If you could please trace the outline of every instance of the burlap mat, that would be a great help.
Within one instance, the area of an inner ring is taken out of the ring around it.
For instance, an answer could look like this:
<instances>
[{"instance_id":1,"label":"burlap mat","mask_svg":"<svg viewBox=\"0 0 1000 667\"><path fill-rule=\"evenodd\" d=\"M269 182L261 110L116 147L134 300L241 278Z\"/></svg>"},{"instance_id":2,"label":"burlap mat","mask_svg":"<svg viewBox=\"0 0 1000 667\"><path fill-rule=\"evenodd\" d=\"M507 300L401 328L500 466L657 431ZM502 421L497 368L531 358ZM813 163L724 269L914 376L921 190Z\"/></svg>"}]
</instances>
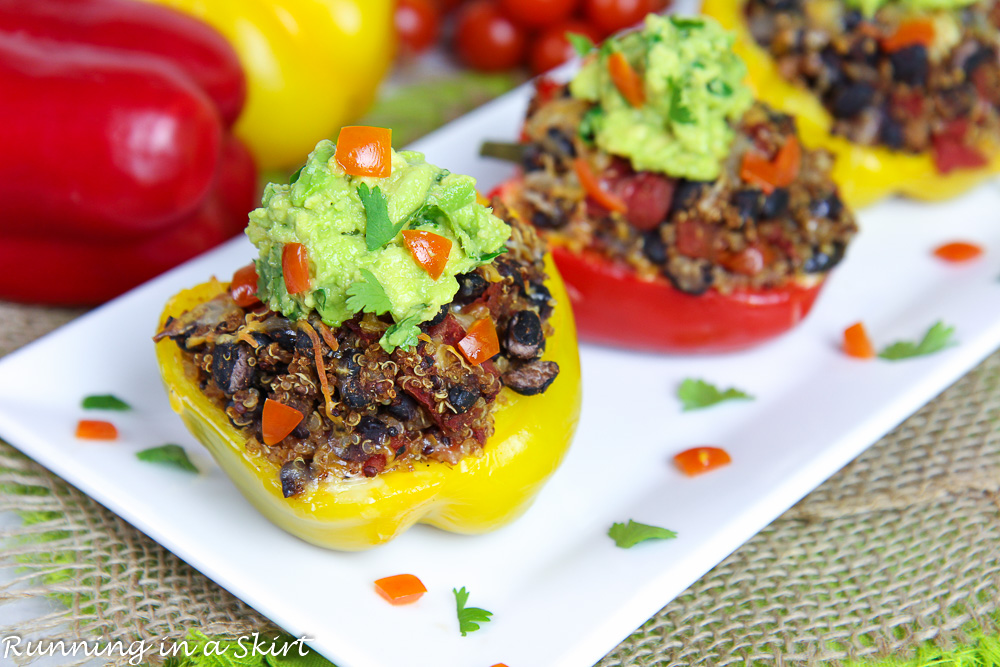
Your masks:
<instances>
[{"instance_id":1,"label":"burlap mat","mask_svg":"<svg viewBox=\"0 0 1000 667\"><path fill-rule=\"evenodd\" d=\"M818 665L867 657L908 656L928 641L946 648L1000 631L1000 438L1000 353L994 355L772 524L663 609L598 664L602 667L662 665ZM70 607L37 614L15 628L0 628L0 636L13 632L72 639L103 635L121 639L180 638L191 629L235 636L270 626L266 620L91 499L0 442L0 510L30 511L31 524L4 532L0 566L18 571L17 581L0 589L0 605L37 596L56 596ZM0 306L0 355L70 318L73 313Z\"/></svg>"}]
</instances>

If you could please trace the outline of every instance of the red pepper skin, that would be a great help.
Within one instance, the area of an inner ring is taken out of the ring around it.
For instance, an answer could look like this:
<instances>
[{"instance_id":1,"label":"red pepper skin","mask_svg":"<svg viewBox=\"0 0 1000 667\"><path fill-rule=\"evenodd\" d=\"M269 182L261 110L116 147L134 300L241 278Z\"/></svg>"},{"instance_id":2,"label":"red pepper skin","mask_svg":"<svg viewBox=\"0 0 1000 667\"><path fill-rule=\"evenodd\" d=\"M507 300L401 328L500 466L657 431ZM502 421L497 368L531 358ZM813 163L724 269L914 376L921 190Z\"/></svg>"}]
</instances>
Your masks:
<instances>
[{"instance_id":1,"label":"red pepper skin","mask_svg":"<svg viewBox=\"0 0 1000 667\"><path fill-rule=\"evenodd\" d=\"M712 289L701 295L691 295L677 289L665 279L641 280L630 268L613 262L594 252L575 253L556 245L552 250L553 258L567 286L581 338L598 343L644 351L679 353L728 352L748 348L766 341L791 329L808 314L822 286L822 282L810 287L793 285L776 289L737 291L726 295Z\"/></svg>"},{"instance_id":2,"label":"red pepper skin","mask_svg":"<svg viewBox=\"0 0 1000 667\"><path fill-rule=\"evenodd\" d=\"M202 206L184 219L175 222L168 230L139 240L111 242L66 240L58 238L0 238L0 293L0 298L17 302L69 306L91 306L107 301L240 233L245 227L246 219L235 220L224 212L218 196L213 191Z\"/></svg>"},{"instance_id":3,"label":"red pepper skin","mask_svg":"<svg viewBox=\"0 0 1000 667\"><path fill-rule=\"evenodd\" d=\"M38 39L0 34L0 147L0 198L4 203L4 234L14 234L118 240L156 232L196 209L212 185L219 161L222 129L218 112L205 94L177 69L156 58L89 47L46 44Z\"/></svg>"},{"instance_id":4,"label":"red pepper skin","mask_svg":"<svg viewBox=\"0 0 1000 667\"><path fill-rule=\"evenodd\" d=\"M179 68L212 99L227 126L235 122L244 104L246 95L246 81L235 51L225 38L208 24L170 8L133 0L0 0L0 32L21 34L64 44L90 45L159 57Z\"/></svg>"},{"instance_id":5,"label":"red pepper skin","mask_svg":"<svg viewBox=\"0 0 1000 667\"><path fill-rule=\"evenodd\" d=\"M248 148L238 139L229 134L224 140L219 172L215 188L225 213L234 225L239 224L246 227L249 212L261 204L261 193L256 164Z\"/></svg>"}]
</instances>

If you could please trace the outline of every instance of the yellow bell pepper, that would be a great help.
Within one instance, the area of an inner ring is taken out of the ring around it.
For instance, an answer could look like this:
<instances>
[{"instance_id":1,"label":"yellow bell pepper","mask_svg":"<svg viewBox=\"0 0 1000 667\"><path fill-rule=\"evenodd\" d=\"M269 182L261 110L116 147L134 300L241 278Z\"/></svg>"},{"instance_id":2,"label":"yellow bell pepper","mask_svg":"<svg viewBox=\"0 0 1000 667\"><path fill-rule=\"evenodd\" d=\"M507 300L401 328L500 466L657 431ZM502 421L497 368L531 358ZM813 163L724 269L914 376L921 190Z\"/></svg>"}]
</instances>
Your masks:
<instances>
[{"instance_id":1,"label":"yellow bell pepper","mask_svg":"<svg viewBox=\"0 0 1000 667\"><path fill-rule=\"evenodd\" d=\"M547 340L544 358L559 363L561 373L541 396L521 396L504 387L494 413L495 433L486 444L482 457L467 457L454 467L436 460L415 464L413 470L389 471L371 478L321 480L313 490L288 498L283 497L278 467L262 456L246 452L243 436L185 373L180 348L168 338L156 343L157 360L174 410L251 503L277 526L311 543L328 548L353 551L366 549L389 541L419 521L456 533L479 534L499 528L522 514L565 455L578 422L582 397L575 325L565 288L550 257L546 257L549 290L557 302L551 320L556 333ZM227 286L214 280L176 294L166 305L160 324L223 292Z\"/></svg>"},{"instance_id":2,"label":"yellow bell pepper","mask_svg":"<svg viewBox=\"0 0 1000 667\"><path fill-rule=\"evenodd\" d=\"M295 167L320 139L335 136L338 128L361 115L368 107L394 55L393 0L147 0L189 13L211 24L233 44L247 76L247 103L234 131L249 146L262 169Z\"/></svg>"},{"instance_id":3,"label":"yellow bell pepper","mask_svg":"<svg viewBox=\"0 0 1000 667\"><path fill-rule=\"evenodd\" d=\"M943 200L957 195L975 186L1000 171L1000 146L980 146L991 158L990 164L978 169L960 169L947 174L938 173L931 154L914 155L878 147L859 145L829 133L834 120L818 98L805 89L790 82L781 75L773 58L750 34L743 12L744 0L703 0L702 11L736 34L734 49L747 63L749 83L757 98L782 111L796 116L800 137L809 148L822 148L831 152L836 160L832 175L839 186L842 198L849 206L856 207L867 205L892 194L901 194L924 200Z\"/></svg>"}]
</instances>

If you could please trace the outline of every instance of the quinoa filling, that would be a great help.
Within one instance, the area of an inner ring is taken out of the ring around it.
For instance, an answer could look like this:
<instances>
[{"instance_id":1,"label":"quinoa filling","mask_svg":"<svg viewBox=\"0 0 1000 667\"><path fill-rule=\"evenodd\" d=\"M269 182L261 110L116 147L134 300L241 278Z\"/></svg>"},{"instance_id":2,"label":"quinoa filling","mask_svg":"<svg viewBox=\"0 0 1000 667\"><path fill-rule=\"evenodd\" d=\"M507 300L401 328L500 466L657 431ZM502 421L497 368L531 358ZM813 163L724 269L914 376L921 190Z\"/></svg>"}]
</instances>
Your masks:
<instances>
[{"instance_id":1,"label":"quinoa filling","mask_svg":"<svg viewBox=\"0 0 1000 667\"><path fill-rule=\"evenodd\" d=\"M264 307L244 310L226 293L168 321L154 339L171 338L183 350L186 369L206 394L244 435L248 452L263 455L278 467L285 497L301 493L309 479L367 477L411 466L427 459L456 465L463 457L479 455L493 431L493 414L505 386L522 395L542 394L559 374L558 364L540 359L553 330L549 321L554 305L545 284L544 246L531 227L514 220L506 254L459 277L460 290L434 318L422 324L418 345L386 353L378 341L394 321L388 316L360 314L331 330L314 314L296 322ZM478 365L469 364L456 347L474 320L491 317L501 345L501 353ZM305 417L289 435L275 445L265 445L262 433L263 404L268 398L300 411Z\"/></svg>"},{"instance_id":2,"label":"quinoa filling","mask_svg":"<svg viewBox=\"0 0 1000 667\"><path fill-rule=\"evenodd\" d=\"M853 215L844 207L829 174L832 163L829 153L801 148L797 176L785 187L764 187L742 172L743 156L751 151L765 160L775 160L787 142L798 142L793 119L756 102L737 123L734 144L718 178L710 182L673 178L661 173L634 170L627 160L602 152L593 145L586 118L594 105L570 96L565 87L542 81L530 106L524 128L523 177L493 201L498 212L510 207L554 242L578 252L587 249L629 266L642 278L665 277L684 293L699 294L713 288L725 294L735 289L776 287L795 281L806 285L838 264L857 229ZM602 187L625 203L625 212L609 211L590 197L573 165L579 158L587 161Z\"/></svg>"},{"instance_id":3,"label":"quinoa filling","mask_svg":"<svg viewBox=\"0 0 1000 667\"><path fill-rule=\"evenodd\" d=\"M744 10L753 38L772 55L783 77L811 90L835 119L831 131L861 145L878 145L909 153L931 152L942 174L956 168L985 166L1000 132L1000 4L987 1L964 7L917 14L897 4L887 4L869 18L839 0L748 0Z\"/></svg>"}]
</instances>

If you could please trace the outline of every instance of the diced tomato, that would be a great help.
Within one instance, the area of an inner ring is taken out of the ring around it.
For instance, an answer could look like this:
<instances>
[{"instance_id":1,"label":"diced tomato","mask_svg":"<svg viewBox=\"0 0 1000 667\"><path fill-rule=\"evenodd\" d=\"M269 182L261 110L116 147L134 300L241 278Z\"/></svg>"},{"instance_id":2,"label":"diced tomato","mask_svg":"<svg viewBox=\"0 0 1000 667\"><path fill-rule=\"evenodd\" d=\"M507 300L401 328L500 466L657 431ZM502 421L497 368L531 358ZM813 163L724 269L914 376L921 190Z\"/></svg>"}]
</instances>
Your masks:
<instances>
[{"instance_id":1,"label":"diced tomato","mask_svg":"<svg viewBox=\"0 0 1000 667\"><path fill-rule=\"evenodd\" d=\"M379 595L391 604L396 606L410 604L416 602L427 590L419 578L411 574L401 574L379 579L374 582L375 588Z\"/></svg>"},{"instance_id":2,"label":"diced tomato","mask_svg":"<svg viewBox=\"0 0 1000 667\"><path fill-rule=\"evenodd\" d=\"M858 322L845 329L844 333L843 350L848 355L860 359L870 359L875 357L876 353L874 348L863 324Z\"/></svg>"},{"instance_id":3,"label":"diced tomato","mask_svg":"<svg viewBox=\"0 0 1000 667\"><path fill-rule=\"evenodd\" d=\"M627 209L625 202L618 196L608 191L602 184L591 168L589 163L583 158L577 157L574 161L574 170L587 195L596 203L605 209L611 211L624 213Z\"/></svg>"},{"instance_id":4,"label":"diced tomato","mask_svg":"<svg viewBox=\"0 0 1000 667\"><path fill-rule=\"evenodd\" d=\"M338 136L335 156L338 163L349 175L385 178L391 174L391 129L366 126L347 126L342 128Z\"/></svg>"},{"instance_id":5,"label":"diced tomato","mask_svg":"<svg viewBox=\"0 0 1000 667\"><path fill-rule=\"evenodd\" d=\"M278 443L290 434L304 418L303 414L298 410L277 401L267 398L264 404L262 415L262 433L264 444L270 446Z\"/></svg>"},{"instance_id":6,"label":"diced tomato","mask_svg":"<svg viewBox=\"0 0 1000 667\"><path fill-rule=\"evenodd\" d=\"M758 186L767 194L772 193L775 188L786 187L792 183L798 175L801 162L801 147L796 137L789 136L778 152L774 159L770 160L753 150L748 150L744 155L740 171L741 177L744 181Z\"/></svg>"},{"instance_id":7,"label":"diced tomato","mask_svg":"<svg viewBox=\"0 0 1000 667\"><path fill-rule=\"evenodd\" d=\"M434 281L438 280L446 266L452 245L452 241L438 234L419 230L403 230L402 235L405 243L416 263L427 272Z\"/></svg>"},{"instance_id":8,"label":"diced tomato","mask_svg":"<svg viewBox=\"0 0 1000 667\"><path fill-rule=\"evenodd\" d=\"M479 365L499 353L500 347L494 323L491 318L487 317L475 321L468 329L465 336L458 342L457 347L469 363L473 365Z\"/></svg>"},{"instance_id":9,"label":"diced tomato","mask_svg":"<svg viewBox=\"0 0 1000 667\"><path fill-rule=\"evenodd\" d=\"M936 247L933 252L937 257L946 261L956 263L969 261L978 257L983 253L983 249L978 245L966 242L952 242Z\"/></svg>"},{"instance_id":10,"label":"diced tomato","mask_svg":"<svg viewBox=\"0 0 1000 667\"><path fill-rule=\"evenodd\" d=\"M630 64L624 54L620 52L613 52L608 60L608 67L611 78L615 86L631 106L638 108L645 104L645 93L643 79Z\"/></svg>"},{"instance_id":11,"label":"diced tomato","mask_svg":"<svg viewBox=\"0 0 1000 667\"><path fill-rule=\"evenodd\" d=\"M727 253L720 258L720 263L726 268L734 273L749 276L753 276L761 272L766 264L764 253L761 248L755 245L751 245L736 253Z\"/></svg>"},{"instance_id":12,"label":"diced tomato","mask_svg":"<svg viewBox=\"0 0 1000 667\"><path fill-rule=\"evenodd\" d=\"M242 308L250 308L261 302L257 296L258 277L254 263L251 263L235 271L230 287L230 293L235 302Z\"/></svg>"},{"instance_id":13,"label":"diced tomato","mask_svg":"<svg viewBox=\"0 0 1000 667\"><path fill-rule=\"evenodd\" d=\"M676 225L676 246L679 253L687 257L708 259L711 255L711 244L710 231L705 225L695 221L688 220L680 222Z\"/></svg>"},{"instance_id":14,"label":"diced tomato","mask_svg":"<svg viewBox=\"0 0 1000 667\"><path fill-rule=\"evenodd\" d=\"M892 35L881 39L880 44L884 51L891 53L913 45L918 44L928 47L933 43L935 36L934 23L928 18L919 18L903 21Z\"/></svg>"},{"instance_id":15,"label":"diced tomato","mask_svg":"<svg viewBox=\"0 0 1000 667\"><path fill-rule=\"evenodd\" d=\"M286 289L289 294L297 294L309 289L311 284L309 269L309 262L307 248L301 243L289 243L282 248L282 268Z\"/></svg>"},{"instance_id":16,"label":"diced tomato","mask_svg":"<svg viewBox=\"0 0 1000 667\"><path fill-rule=\"evenodd\" d=\"M562 86L549 76L538 76L535 81L535 89L539 102L544 103L548 102L552 100L557 90Z\"/></svg>"},{"instance_id":17,"label":"diced tomato","mask_svg":"<svg viewBox=\"0 0 1000 667\"><path fill-rule=\"evenodd\" d=\"M99 440L116 440L118 436L117 428L111 422L100 420L80 420L77 425L75 433L76 437L80 439Z\"/></svg>"},{"instance_id":18,"label":"diced tomato","mask_svg":"<svg viewBox=\"0 0 1000 667\"><path fill-rule=\"evenodd\" d=\"M695 476L731 463L731 456L722 448L707 446L700 446L683 451L674 456L674 460L677 466L688 476Z\"/></svg>"},{"instance_id":19,"label":"diced tomato","mask_svg":"<svg viewBox=\"0 0 1000 667\"><path fill-rule=\"evenodd\" d=\"M933 140L933 157L938 173L945 174L957 169L978 168L987 165L989 161L985 156L974 148L970 147L959 141L955 141L947 137L936 136Z\"/></svg>"},{"instance_id":20,"label":"diced tomato","mask_svg":"<svg viewBox=\"0 0 1000 667\"><path fill-rule=\"evenodd\" d=\"M609 184L611 188L623 201L626 207L626 217L631 225L643 231L653 230L664 221L670 209L676 184L674 180L663 175L650 172L639 172L624 177L619 181Z\"/></svg>"}]
</instances>

